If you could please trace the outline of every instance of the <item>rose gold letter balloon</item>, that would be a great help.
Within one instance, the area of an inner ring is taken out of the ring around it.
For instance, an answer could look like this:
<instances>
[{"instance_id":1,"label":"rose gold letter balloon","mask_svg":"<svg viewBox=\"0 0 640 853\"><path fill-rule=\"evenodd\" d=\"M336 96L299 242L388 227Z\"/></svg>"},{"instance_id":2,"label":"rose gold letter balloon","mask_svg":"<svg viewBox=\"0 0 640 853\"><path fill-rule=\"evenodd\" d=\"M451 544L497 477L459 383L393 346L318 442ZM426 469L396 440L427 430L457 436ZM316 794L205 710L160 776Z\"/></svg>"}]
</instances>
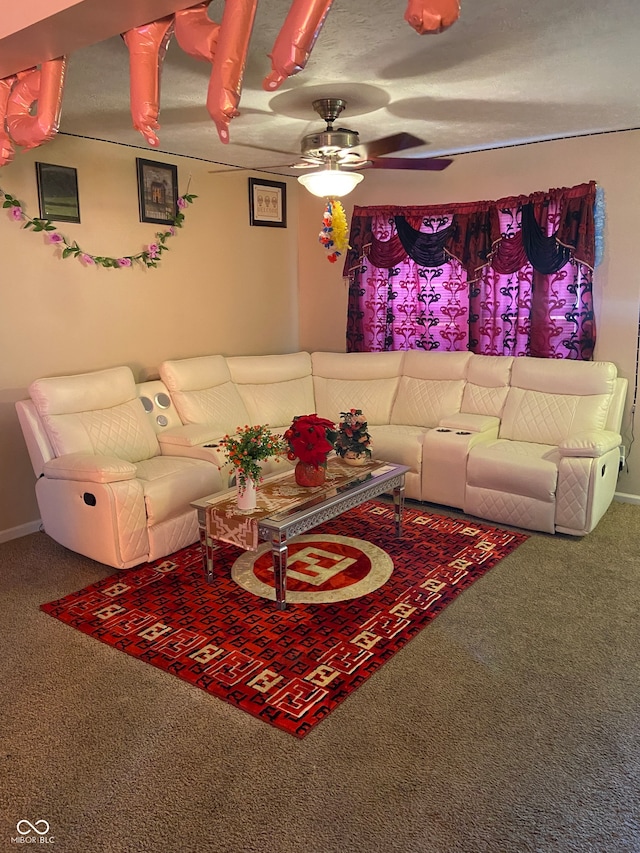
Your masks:
<instances>
[{"instance_id":1,"label":"rose gold letter balloon","mask_svg":"<svg viewBox=\"0 0 640 853\"><path fill-rule=\"evenodd\" d=\"M18 81L14 86L9 96L6 123L9 134L14 142L26 149L31 149L51 140L58 132L66 65L66 56L41 63L40 70L33 68L17 74ZM33 104L37 101L37 107L35 114L31 114Z\"/></svg>"},{"instance_id":2,"label":"rose gold letter balloon","mask_svg":"<svg viewBox=\"0 0 640 853\"><path fill-rule=\"evenodd\" d=\"M458 0L409 0L404 18L418 34L439 33L457 21L460 13L460 8Z\"/></svg>"},{"instance_id":3,"label":"rose gold letter balloon","mask_svg":"<svg viewBox=\"0 0 640 853\"><path fill-rule=\"evenodd\" d=\"M5 165L13 160L14 154L14 146L5 128L5 121L7 112L9 97L13 86L17 79L16 75L11 75L0 80L0 166Z\"/></svg>"},{"instance_id":4,"label":"rose gold letter balloon","mask_svg":"<svg viewBox=\"0 0 640 853\"><path fill-rule=\"evenodd\" d=\"M238 108L247 53L256 12L257 0L226 0L209 84L206 107L217 128L220 140L224 143L229 143L229 134L228 127L231 119L240 114Z\"/></svg>"},{"instance_id":5,"label":"rose gold letter balloon","mask_svg":"<svg viewBox=\"0 0 640 853\"><path fill-rule=\"evenodd\" d=\"M177 41L181 49L194 58L212 63L214 59L220 26L209 18L207 12L210 0L186 9L175 12L175 26L174 30Z\"/></svg>"},{"instance_id":6,"label":"rose gold letter balloon","mask_svg":"<svg viewBox=\"0 0 640 853\"><path fill-rule=\"evenodd\" d=\"M268 55L272 61L272 71L263 81L263 88L268 91L276 90L286 78L301 71L305 66L332 4L332 0L293 0L285 21L275 41L272 53Z\"/></svg>"},{"instance_id":7,"label":"rose gold letter balloon","mask_svg":"<svg viewBox=\"0 0 640 853\"><path fill-rule=\"evenodd\" d=\"M133 127L142 134L149 145L155 147L159 146L159 138L155 132L158 128L160 77L166 50L173 31L173 14L151 23L126 31L122 35L130 54L130 98Z\"/></svg>"}]
</instances>

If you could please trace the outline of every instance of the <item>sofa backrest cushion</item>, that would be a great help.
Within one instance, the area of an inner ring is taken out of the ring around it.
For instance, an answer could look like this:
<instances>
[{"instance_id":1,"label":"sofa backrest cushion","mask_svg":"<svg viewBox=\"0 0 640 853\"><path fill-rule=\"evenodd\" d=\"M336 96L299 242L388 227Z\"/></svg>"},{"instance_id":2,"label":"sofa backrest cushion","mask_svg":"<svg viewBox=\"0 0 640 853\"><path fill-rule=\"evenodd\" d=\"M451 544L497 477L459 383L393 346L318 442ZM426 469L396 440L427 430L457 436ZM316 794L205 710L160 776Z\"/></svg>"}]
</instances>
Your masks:
<instances>
[{"instance_id":1,"label":"sofa backrest cushion","mask_svg":"<svg viewBox=\"0 0 640 853\"><path fill-rule=\"evenodd\" d=\"M370 425L388 424L399 381L403 357L403 352L344 353L314 352L312 356L313 376L317 414L337 422L341 412L354 408L361 409Z\"/></svg>"},{"instance_id":2,"label":"sofa backrest cushion","mask_svg":"<svg viewBox=\"0 0 640 853\"><path fill-rule=\"evenodd\" d=\"M570 435L583 431L604 429L614 392L617 372L614 364L606 362L590 362L520 357L515 359L512 368L511 383L504 409L500 432L500 438L533 442L541 444L557 445Z\"/></svg>"},{"instance_id":3,"label":"sofa backrest cushion","mask_svg":"<svg viewBox=\"0 0 640 853\"><path fill-rule=\"evenodd\" d=\"M466 369L471 354L467 352L435 352L419 350L411 350L404 353L401 378L391 414L391 422L395 424L429 427L436 427L443 418L459 412L465 384Z\"/></svg>"},{"instance_id":4,"label":"sofa backrest cushion","mask_svg":"<svg viewBox=\"0 0 640 853\"><path fill-rule=\"evenodd\" d=\"M226 359L231 377L248 412L252 424L265 423L274 428L290 425L294 415L308 414L315 411L315 406L311 373L311 357L307 351L281 355L251 356L230 357Z\"/></svg>"},{"instance_id":5,"label":"sofa backrest cushion","mask_svg":"<svg viewBox=\"0 0 640 853\"><path fill-rule=\"evenodd\" d=\"M146 416L141 402L138 397L133 374L128 367L123 366L85 374L39 379L30 384L29 392L43 424L52 447L57 456L80 452L114 456L133 463L158 455L160 450L156 435Z\"/></svg>"},{"instance_id":6,"label":"sofa backrest cushion","mask_svg":"<svg viewBox=\"0 0 640 853\"><path fill-rule=\"evenodd\" d=\"M159 369L160 375L168 389L183 424L206 424L211 426L212 434L224 435L249 422L250 416L236 386L232 380L225 358L221 354L162 362Z\"/></svg>"},{"instance_id":7,"label":"sofa backrest cushion","mask_svg":"<svg viewBox=\"0 0 640 853\"><path fill-rule=\"evenodd\" d=\"M512 366L514 359L509 356L489 356L473 354L467 366L467 382L464 391L461 412L497 417L501 417L508 393Z\"/></svg>"}]
</instances>

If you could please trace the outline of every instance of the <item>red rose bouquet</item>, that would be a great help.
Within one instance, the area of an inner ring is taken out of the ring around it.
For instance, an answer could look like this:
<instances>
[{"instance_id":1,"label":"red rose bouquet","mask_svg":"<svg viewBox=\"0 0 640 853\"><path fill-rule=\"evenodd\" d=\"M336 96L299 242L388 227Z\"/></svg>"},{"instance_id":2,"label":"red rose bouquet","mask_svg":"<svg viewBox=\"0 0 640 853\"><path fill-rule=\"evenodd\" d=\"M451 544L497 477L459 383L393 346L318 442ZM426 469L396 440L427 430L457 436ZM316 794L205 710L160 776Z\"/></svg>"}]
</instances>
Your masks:
<instances>
[{"instance_id":1,"label":"red rose bouquet","mask_svg":"<svg viewBox=\"0 0 640 853\"><path fill-rule=\"evenodd\" d=\"M294 417L292 424L285 432L283 436L289 447L288 459L293 460L297 459L316 468L324 464L329 453L333 450L337 432L335 425L331 420L318 417L316 413Z\"/></svg>"}]
</instances>

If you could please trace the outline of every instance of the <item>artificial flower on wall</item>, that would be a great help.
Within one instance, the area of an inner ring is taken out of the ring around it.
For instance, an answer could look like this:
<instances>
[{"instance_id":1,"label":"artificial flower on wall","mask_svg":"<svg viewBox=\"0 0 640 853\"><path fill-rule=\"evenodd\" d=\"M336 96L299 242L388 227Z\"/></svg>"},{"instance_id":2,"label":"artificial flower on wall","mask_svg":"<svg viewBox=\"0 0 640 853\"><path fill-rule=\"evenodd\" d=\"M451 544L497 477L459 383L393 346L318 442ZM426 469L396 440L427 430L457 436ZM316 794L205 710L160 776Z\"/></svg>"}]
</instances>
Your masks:
<instances>
[{"instance_id":1,"label":"artificial flower on wall","mask_svg":"<svg viewBox=\"0 0 640 853\"><path fill-rule=\"evenodd\" d=\"M47 219L31 218L26 214L20 201L0 188L0 195L3 199L2 207L8 210L9 217L14 221L23 223L22 228L44 233L49 243L62 249L62 258L76 257L84 266L101 266L107 268L122 269L131 267L138 263L152 269L159 265L164 251L168 250L167 241L176 234L176 229L182 227L185 218L184 211L198 196L186 193L179 197L177 202L178 210L172 224L164 231L156 232L154 241L137 254L112 257L91 254L83 250L76 241L70 241Z\"/></svg>"}]
</instances>

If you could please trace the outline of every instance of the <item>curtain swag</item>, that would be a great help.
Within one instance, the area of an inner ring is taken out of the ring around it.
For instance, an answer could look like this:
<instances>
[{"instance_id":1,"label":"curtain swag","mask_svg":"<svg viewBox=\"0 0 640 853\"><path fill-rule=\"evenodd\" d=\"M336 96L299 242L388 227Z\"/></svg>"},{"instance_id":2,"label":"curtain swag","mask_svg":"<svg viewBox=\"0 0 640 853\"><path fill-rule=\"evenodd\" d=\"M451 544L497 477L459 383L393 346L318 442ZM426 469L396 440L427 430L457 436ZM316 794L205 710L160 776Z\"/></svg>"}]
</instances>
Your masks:
<instances>
[{"instance_id":1,"label":"curtain swag","mask_svg":"<svg viewBox=\"0 0 640 853\"><path fill-rule=\"evenodd\" d=\"M483 267L490 266L500 273L512 273L528 260L535 270L544 274L555 272L572 259L593 269L595 264L595 219L596 183L592 182L569 188L552 189L547 192L488 201L431 206L398 207L394 206L354 207L349 243L351 247L346 257L343 274L348 277L366 256L373 265L382 269L389 269L409 257L422 267L439 267L450 258L458 260L467 273L469 283L479 279ZM502 230L500 213L517 208L521 217L521 228L512 236ZM559 205L558 226L554 233L547 237L542 228L550 204ZM385 220L394 225L397 234L383 240L375 231L373 223Z\"/></svg>"},{"instance_id":2,"label":"curtain swag","mask_svg":"<svg viewBox=\"0 0 640 853\"><path fill-rule=\"evenodd\" d=\"M593 268L601 259L604 212L602 193L593 181L582 185L496 200L423 206L354 207L344 273L350 280L347 325L347 351L377 351L411 349L450 351L467 349L481 354L557 358L592 359L596 334L593 304Z\"/></svg>"}]
</instances>

